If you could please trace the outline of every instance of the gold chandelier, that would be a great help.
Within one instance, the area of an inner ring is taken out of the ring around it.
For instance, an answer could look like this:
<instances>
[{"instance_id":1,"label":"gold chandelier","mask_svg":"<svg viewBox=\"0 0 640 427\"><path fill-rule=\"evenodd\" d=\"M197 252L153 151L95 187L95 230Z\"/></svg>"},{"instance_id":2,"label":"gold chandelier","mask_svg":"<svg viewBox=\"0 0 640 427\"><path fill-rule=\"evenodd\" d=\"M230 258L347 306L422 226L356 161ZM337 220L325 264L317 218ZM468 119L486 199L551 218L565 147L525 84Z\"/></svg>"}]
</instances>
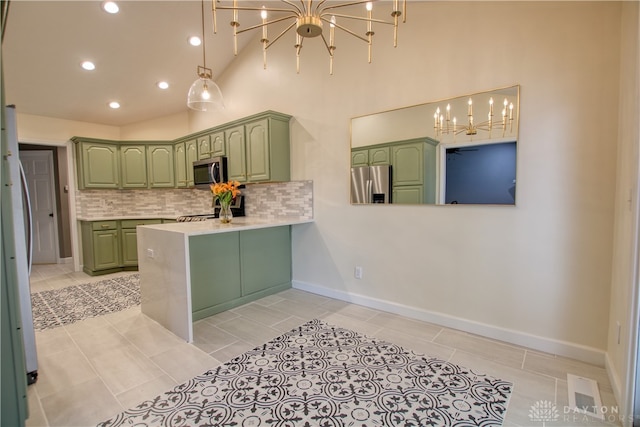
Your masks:
<instances>
[{"instance_id":1,"label":"gold chandelier","mask_svg":"<svg viewBox=\"0 0 640 427\"><path fill-rule=\"evenodd\" d=\"M237 34L261 28L263 33L260 41L263 47L263 65L266 70L266 50L286 33L295 26L296 30L296 38L294 46L296 50L296 72L300 72L300 54L304 39L309 38L321 37L329 55L330 63L330 74L333 74L333 58L336 47L335 42L335 29L337 28L367 43L368 47L368 63L372 61L372 39L374 34L373 27L374 22L394 26L394 47L397 47L397 35L398 23L400 16L406 23L406 0L392 0L391 21L372 18L373 1L359 1L339 2L323 0L300 0L296 2L292 0L281 0L281 7L270 7L238 6L238 0L232 0L232 5L223 5L221 0L212 0L213 28L217 34L217 10L232 10L232 18L229 24L233 27L234 45L234 55L237 55ZM260 12L261 23L240 30L239 11L249 11ZM365 14L357 15L334 13L336 9L359 5L365 5ZM280 22L289 22L288 26L271 41L268 37L268 26ZM348 28L344 22L355 21L364 21L366 25L366 32L362 35L358 34L353 30ZM329 24L329 34L328 41L323 32L323 24ZM274 13L277 17L272 20L267 20L269 13Z\"/></svg>"},{"instance_id":2,"label":"gold chandelier","mask_svg":"<svg viewBox=\"0 0 640 427\"><path fill-rule=\"evenodd\" d=\"M458 124L456 117L451 118L451 105L447 104L444 114L438 106L434 115L434 127L436 136L440 136L446 134L450 134L456 135L464 132L467 135L476 135L479 130L486 131L490 134L495 129L501 129L503 138L508 127L511 133L513 129L513 116L514 104L504 97L503 106L500 118L494 119L494 101L492 96L489 100L489 110L487 116L487 120L476 124L474 121L473 110L473 101L470 97L467 103L468 107L467 114L467 124Z\"/></svg>"}]
</instances>

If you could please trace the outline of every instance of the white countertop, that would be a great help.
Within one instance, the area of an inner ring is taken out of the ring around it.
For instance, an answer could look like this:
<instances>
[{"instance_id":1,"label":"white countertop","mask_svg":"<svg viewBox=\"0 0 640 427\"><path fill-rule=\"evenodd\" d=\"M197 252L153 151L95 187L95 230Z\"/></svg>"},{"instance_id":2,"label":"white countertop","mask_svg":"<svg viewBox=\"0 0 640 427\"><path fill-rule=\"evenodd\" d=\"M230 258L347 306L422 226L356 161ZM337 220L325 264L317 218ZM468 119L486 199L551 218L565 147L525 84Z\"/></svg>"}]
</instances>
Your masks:
<instances>
[{"instance_id":1,"label":"white countertop","mask_svg":"<svg viewBox=\"0 0 640 427\"><path fill-rule=\"evenodd\" d=\"M76 219L79 221L91 221L89 222L98 221L121 220L137 220L160 219L175 220L179 215L166 214L164 215L156 215L150 214L148 215L127 215L113 216L115 215L103 216L79 217Z\"/></svg>"},{"instance_id":2,"label":"white countertop","mask_svg":"<svg viewBox=\"0 0 640 427\"><path fill-rule=\"evenodd\" d=\"M244 217L233 218L231 224L223 224L217 219L212 219L204 221L186 222L181 222L162 224L138 226L139 229L151 229L155 230L176 233L180 233L189 236L211 234L265 228L281 226L304 224L314 222L314 219L301 219L297 218L289 219L284 218L278 219L264 219Z\"/></svg>"}]
</instances>

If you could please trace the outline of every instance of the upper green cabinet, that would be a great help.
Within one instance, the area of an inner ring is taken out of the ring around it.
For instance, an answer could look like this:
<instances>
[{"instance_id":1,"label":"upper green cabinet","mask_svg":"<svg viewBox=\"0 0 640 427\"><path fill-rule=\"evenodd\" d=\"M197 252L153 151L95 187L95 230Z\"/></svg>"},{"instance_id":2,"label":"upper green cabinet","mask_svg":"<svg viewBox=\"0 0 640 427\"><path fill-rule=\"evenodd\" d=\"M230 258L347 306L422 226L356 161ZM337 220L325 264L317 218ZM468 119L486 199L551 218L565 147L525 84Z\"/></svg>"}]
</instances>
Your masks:
<instances>
[{"instance_id":1,"label":"upper green cabinet","mask_svg":"<svg viewBox=\"0 0 640 427\"><path fill-rule=\"evenodd\" d=\"M243 183L277 181L288 181L290 177L290 158L289 125L290 116L283 115L278 113L270 113L249 121L244 124L225 130L225 138L227 153L228 178L239 181Z\"/></svg>"},{"instance_id":2,"label":"upper green cabinet","mask_svg":"<svg viewBox=\"0 0 640 427\"><path fill-rule=\"evenodd\" d=\"M245 129L244 126L242 125L225 130L226 150L228 154L227 163L227 174L229 180L235 180L241 182L246 182L247 178L246 165Z\"/></svg>"},{"instance_id":3,"label":"upper green cabinet","mask_svg":"<svg viewBox=\"0 0 640 427\"><path fill-rule=\"evenodd\" d=\"M288 181L290 177L290 147L289 126L290 116L272 111L267 111L171 141L127 141L119 142L80 137L71 138L76 144L76 154L79 188L190 188L194 185L193 176L193 161L212 157L227 156L227 179L248 183L276 181Z\"/></svg>"},{"instance_id":4,"label":"upper green cabinet","mask_svg":"<svg viewBox=\"0 0 640 427\"><path fill-rule=\"evenodd\" d=\"M120 184L119 179L119 161L118 144L114 143L87 141L79 141L77 148L79 188L119 188Z\"/></svg>"},{"instance_id":5,"label":"upper green cabinet","mask_svg":"<svg viewBox=\"0 0 640 427\"><path fill-rule=\"evenodd\" d=\"M360 166L383 165L391 165L390 150L390 146L382 146L384 147L364 148L359 148L353 149L351 154L352 158L351 165L355 167Z\"/></svg>"},{"instance_id":6,"label":"upper green cabinet","mask_svg":"<svg viewBox=\"0 0 640 427\"><path fill-rule=\"evenodd\" d=\"M226 156L226 148L224 136L224 132L220 131L212 134L210 136L211 157L222 156Z\"/></svg>"},{"instance_id":7,"label":"upper green cabinet","mask_svg":"<svg viewBox=\"0 0 640 427\"><path fill-rule=\"evenodd\" d=\"M122 188L147 188L148 183L147 178L147 164L146 145L125 145L120 147L121 182L122 184Z\"/></svg>"}]
</instances>

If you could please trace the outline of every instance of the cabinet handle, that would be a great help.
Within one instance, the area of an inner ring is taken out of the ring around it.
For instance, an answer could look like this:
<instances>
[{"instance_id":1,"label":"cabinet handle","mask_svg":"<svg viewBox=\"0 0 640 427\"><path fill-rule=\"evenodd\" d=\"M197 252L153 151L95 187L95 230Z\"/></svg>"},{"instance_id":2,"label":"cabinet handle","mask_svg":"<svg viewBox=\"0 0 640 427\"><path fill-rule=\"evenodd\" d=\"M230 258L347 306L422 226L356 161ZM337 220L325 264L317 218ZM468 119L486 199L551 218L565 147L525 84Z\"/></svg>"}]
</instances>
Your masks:
<instances>
[{"instance_id":1,"label":"cabinet handle","mask_svg":"<svg viewBox=\"0 0 640 427\"><path fill-rule=\"evenodd\" d=\"M109 225L107 224L103 224L102 223L101 228L105 229L109 228Z\"/></svg>"}]
</instances>

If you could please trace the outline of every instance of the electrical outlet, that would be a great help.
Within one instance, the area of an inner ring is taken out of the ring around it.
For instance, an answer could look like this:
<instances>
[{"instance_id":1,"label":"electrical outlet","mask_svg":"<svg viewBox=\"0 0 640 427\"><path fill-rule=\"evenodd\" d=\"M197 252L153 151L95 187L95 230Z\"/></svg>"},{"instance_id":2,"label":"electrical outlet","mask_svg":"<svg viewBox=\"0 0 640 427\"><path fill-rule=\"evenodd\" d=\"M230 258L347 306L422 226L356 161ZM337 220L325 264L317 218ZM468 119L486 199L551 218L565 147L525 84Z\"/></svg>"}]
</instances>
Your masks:
<instances>
[{"instance_id":1,"label":"electrical outlet","mask_svg":"<svg viewBox=\"0 0 640 427\"><path fill-rule=\"evenodd\" d=\"M147 250L147 257L150 258L154 258L154 250L149 248Z\"/></svg>"},{"instance_id":2,"label":"electrical outlet","mask_svg":"<svg viewBox=\"0 0 640 427\"><path fill-rule=\"evenodd\" d=\"M356 279L362 279L363 275L363 270L361 266L356 266L354 270L354 275Z\"/></svg>"}]
</instances>

